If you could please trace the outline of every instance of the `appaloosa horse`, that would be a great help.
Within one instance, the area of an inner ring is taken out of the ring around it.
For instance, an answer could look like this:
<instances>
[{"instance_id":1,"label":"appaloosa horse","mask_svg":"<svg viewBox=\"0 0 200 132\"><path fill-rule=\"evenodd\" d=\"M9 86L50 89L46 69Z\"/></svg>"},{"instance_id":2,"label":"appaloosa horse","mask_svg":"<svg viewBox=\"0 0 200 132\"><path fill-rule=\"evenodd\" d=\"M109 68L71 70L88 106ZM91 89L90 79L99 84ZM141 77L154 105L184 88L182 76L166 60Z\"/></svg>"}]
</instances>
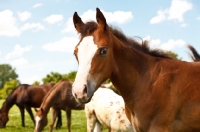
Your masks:
<instances>
[{"instance_id":1,"label":"appaloosa horse","mask_svg":"<svg viewBox=\"0 0 200 132\"><path fill-rule=\"evenodd\" d=\"M40 107L40 110L36 113L35 120L36 123L35 128L35 132L41 132L47 124L48 123L47 119L47 115L51 107L52 109L52 117L50 125L50 132L52 132L53 128L53 127L58 110L60 110L61 109L66 111L67 120L68 132L71 132L70 125L71 127L71 110L83 110L85 105L77 103L73 96L72 95L72 84L70 81L66 80L61 80L63 81L58 82L48 93L45 97Z\"/></svg>"},{"instance_id":2,"label":"appaloosa horse","mask_svg":"<svg viewBox=\"0 0 200 132\"><path fill-rule=\"evenodd\" d=\"M15 104L19 107L21 115L22 123L23 128L25 126L24 117L24 109L26 109L34 123L34 117L32 112L31 107L37 108L40 107L40 106L45 95L54 85L54 83L48 83L50 84L45 84L38 86L33 86L26 84L21 84L12 91L8 96L3 104L1 109L0 110L0 127L5 127L9 119L8 117L8 113L11 107ZM61 117L61 113L59 113L58 120L56 128L60 128L62 124Z\"/></svg>"},{"instance_id":3,"label":"appaloosa horse","mask_svg":"<svg viewBox=\"0 0 200 132\"><path fill-rule=\"evenodd\" d=\"M90 102L86 104L85 105L85 111L87 119L87 131L90 132L101 132L105 126L106 127L109 128L111 132L133 132L134 130L132 126L125 113L125 107L123 98L112 90L107 88L98 88L94 94Z\"/></svg>"},{"instance_id":4,"label":"appaloosa horse","mask_svg":"<svg viewBox=\"0 0 200 132\"><path fill-rule=\"evenodd\" d=\"M149 49L147 41L142 42L142 44L125 35L119 30L108 25L102 12L97 7L96 14L96 18L97 22L91 22L83 23L77 12L74 13L73 20L75 28L80 35L80 40L75 48L74 53L79 65L75 81L73 84L72 92L77 101L81 103L86 103L90 101L95 91L101 84L103 82L109 78L117 90L123 98L125 102L125 107L126 115L137 132L200 132L200 72L200 63L188 62L172 59L160 50L153 50Z\"/></svg>"}]
</instances>

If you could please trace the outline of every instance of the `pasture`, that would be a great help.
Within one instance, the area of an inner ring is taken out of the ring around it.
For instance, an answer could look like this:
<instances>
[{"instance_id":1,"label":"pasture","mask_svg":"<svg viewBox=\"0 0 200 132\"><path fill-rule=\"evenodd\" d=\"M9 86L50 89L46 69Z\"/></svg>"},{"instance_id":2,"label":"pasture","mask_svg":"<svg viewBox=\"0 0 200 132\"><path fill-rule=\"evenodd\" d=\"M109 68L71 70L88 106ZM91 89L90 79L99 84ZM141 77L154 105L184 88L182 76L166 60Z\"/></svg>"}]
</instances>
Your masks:
<instances>
[{"instance_id":1,"label":"pasture","mask_svg":"<svg viewBox=\"0 0 200 132\"><path fill-rule=\"evenodd\" d=\"M6 128L0 128L0 132L33 132L34 130L34 126L32 121L30 118L30 117L26 111L25 112L25 123L26 127L22 127L21 124L21 119L19 110L15 105L10 109L9 114L9 120L6 126ZM86 118L84 110L78 110L80 111L73 110L72 113L72 121L71 128L72 132L85 132L87 131L86 126ZM62 111L62 122L63 124L61 128L62 129L54 130L56 132L67 132L66 119L66 115L64 111ZM49 112L48 117L48 124L43 131L44 132L48 132L49 128L49 124L51 117L51 112ZM4 101L5 100L0 100L0 106L2 106L2 104ZM34 113L35 116L35 111L36 110L32 109ZM107 129L103 130L106 131L106 130Z\"/></svg>"}]
</instances>

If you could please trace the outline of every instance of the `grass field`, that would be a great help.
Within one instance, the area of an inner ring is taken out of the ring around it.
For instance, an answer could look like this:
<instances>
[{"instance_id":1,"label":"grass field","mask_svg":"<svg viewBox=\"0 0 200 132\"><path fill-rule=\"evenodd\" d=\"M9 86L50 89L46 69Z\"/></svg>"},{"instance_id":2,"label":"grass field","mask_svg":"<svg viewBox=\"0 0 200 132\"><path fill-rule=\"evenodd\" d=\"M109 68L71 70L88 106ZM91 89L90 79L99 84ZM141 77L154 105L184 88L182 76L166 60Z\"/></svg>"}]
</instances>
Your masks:
<instances>
[{"instance_id":1,"label":"grass field","mask_svg":"<svg viewBox=\"0 0 200 132\"><path fill-rule=\"evenodd\" d=\"M21 124L21 118L20 113L18 107L15 106L15 105L10 109L9 114L9 120L6 126L6 128L0 128L0 132L33 132L34 130L34 126L32 121L30 118L30 117L26 111L25 116L25 123L26 127L22 127ZM86 119L84 110L81 110L77 111L73 110L72 113L72 118L71 131L74 132L85 132L87 131L86 126ZM67 132L66 119L66 115L64 111L62 111L62 120L63 124L60 130L53 130L56 132ZM48 124L43 131L44 132L48 132L49 128L49 124L51 115L50 114L52 113L49 113L48 116ZM1 107L4 100L0 100L0 107ZM108 130L106 129L103 131L105 132ZM33 111L35 114L34 110Z\"/></svg>"}]
</instances>

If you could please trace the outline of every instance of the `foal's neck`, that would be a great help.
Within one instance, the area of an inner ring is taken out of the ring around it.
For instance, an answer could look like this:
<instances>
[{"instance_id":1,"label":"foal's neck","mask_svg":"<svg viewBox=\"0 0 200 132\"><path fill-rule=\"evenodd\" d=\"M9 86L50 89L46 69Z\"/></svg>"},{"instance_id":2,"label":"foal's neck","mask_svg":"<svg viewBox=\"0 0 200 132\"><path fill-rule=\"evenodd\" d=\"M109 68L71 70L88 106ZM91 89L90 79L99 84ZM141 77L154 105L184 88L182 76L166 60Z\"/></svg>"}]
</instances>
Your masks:
<instances>
[{"instance_id":1,"label":"foal's neck","mask_svg":"<svg viewBox=\"0 0 200 132\"><path fill-rule=\"evenodd\" d=\"M55 89L51 89L46 95L46 96L43 101L40 107L41 108L42 108L45 113L48 113L50 109L55 103L56 99L57 101L60 96L59 95L59 90L56 90L59 88L53 88Z\"/></svg>"},{"instance_id":2,"label":"foal's neck","mask_svg":"<svg viewBox=\"0 0 200 132\"><path fill-rule=\"evenodd\" d=\"M134 92L136 86L135 86L137 82L141 75L142 75L145 73L148 66L149 60L150 59L148 55L142 53L130 47L123 44L122 43L121 41L117 40L114 44L114 48L113 50L115 62L114 70L112 73L111 78L110 78L113 84L123 97L125 101L126 100L130 99L131 96L133 96Z\"/></svg>"},{"instance_id":3,"label":"foal's neck","mask_svg":"<svg viewBox=\"0 0 200 132\"><path fill-rule=\"evenodd\" d=\"M42 108L44 113L47 114L49 111L51 107L53 102L52 102L51 98L48 98L44 101L43 102L40 107L41 108ZM44 102L45 102L45 103L44 104Z\"/></svg>"}]
</instances>

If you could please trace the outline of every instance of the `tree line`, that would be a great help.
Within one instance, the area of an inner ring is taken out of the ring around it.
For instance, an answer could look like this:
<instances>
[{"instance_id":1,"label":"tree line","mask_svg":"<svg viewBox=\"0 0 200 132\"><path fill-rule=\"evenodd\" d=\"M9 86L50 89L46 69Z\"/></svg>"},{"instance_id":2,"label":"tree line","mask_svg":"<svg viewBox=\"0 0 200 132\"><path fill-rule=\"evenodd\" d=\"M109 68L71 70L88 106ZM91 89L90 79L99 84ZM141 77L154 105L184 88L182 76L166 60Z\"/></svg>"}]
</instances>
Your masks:
<instances>
[{"instance_id":1,"label":"tree line","mask_svg":"<svg viewBox=\"0 0 200 132\"><path fill-rule=\"evenodd\" d=\"M19 85L21 84L20 80L18 80L18 74L16 73L16 69L11 66L12 65L6 64L0 64L0 99L5 99L11 91ZM57 72L51 72L48 74L43 78L42 79L42 84L40 81L36 81L29 85L39 85L49 83L51 82L56 83L61 80L63 79L67 79L71 81L74 81L76 75L76 71L72 71L66 74L61 74Z\"/></svg>"}]
</instances>

